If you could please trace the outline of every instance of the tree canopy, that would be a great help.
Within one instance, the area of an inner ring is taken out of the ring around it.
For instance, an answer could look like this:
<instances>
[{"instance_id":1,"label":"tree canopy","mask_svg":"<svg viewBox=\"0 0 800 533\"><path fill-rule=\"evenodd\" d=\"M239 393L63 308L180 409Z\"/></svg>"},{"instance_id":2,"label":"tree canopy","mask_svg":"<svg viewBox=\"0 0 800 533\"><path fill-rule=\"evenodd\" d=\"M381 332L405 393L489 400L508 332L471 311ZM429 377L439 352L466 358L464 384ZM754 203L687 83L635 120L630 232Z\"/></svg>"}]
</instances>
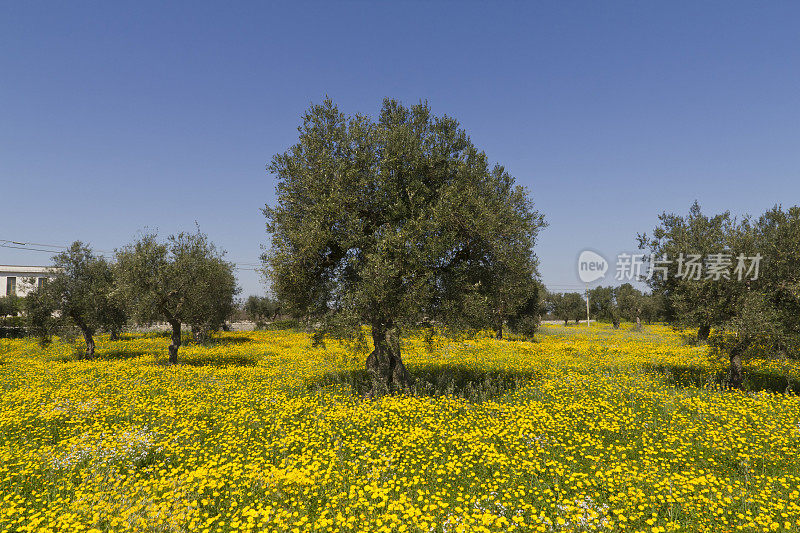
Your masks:
<instances>
[{"instance_id":1,"label":"tree canopy","mask_svg":"<svg viewBox=\"0 0 800 533\"><path fill-rule=\"evenodd\" d=\"M740 220L733 219L727 212L711 217L702 214L696 201L686 217L663 213L651 237L639 235L640 246L648 251L650 263L666 270L664 275L654 275L649 282L655 294L662 297L670 320L677 325L698 327L698 338L707 339L713 326L717 333L711 337L712 344L730 357L730 384L740 386L742 382L742 357L749 355L773 357L797 357L800 344L800 214L800 207L783 208L776 206L758 218L746 217ZM699 276L687 275L686 258L693 254L701 259L700 267L705 269ZM661 261L667 256L672 262Z\"/></svg>"},{"instance_id":2,"label":"tree canopy","mask_svg":"<svg viewBox=\"0 0 800 533\"><path fill-rule=\"evenodd\" d=\"M235 309L234 297L239 291L233 271L233 264L224 260L223 255L200 231L170 236L166 242L159 242L155 234L147 234L117 252L117 262L115 268L119 292L136 320L144 323L163 320L169 323L172 329L172 343L169 348L169 361L173 364L177 362L177 355L181 342L181 324L188 324L196 331L213 331L219 329Z\"/></svg>"},{"instance_id":3,"label":"tree canopy","mask_svg":"<svg viewBox=\"0 0 800 533\"><path fill-rule=\"evenodd\" d=\"M649 252L647 258L659 270L648 281L654 293L668 295L665 301L667 317L674 323L698 328L698 337L706 340L712 326L717 326L732 318L738 291L736 285L722 280L706 277L702 270L705 259L714 254L731 253L730 239L735 223L728 211L711 217L704 215L698 203L694 202L686 217L666 212L659 216L660 223L650 235L639 234L639 246Z\"/></svg>"},{"instance_id":4,"label":"tree canopy","mask_svg":"<svg viewBox=\"0 0 800 533\"><path fill-rule=\"evenodd\" d=\"M22 308L21 298L13 294L4 297L0 297L0 317L11 316L16 316Z\"/></svg>"},{"instance_id":5,"label":"tree canopy","mask_svg":"<svg viewBox=\"0 0 800 533\"><path fill-rule=\"evenodd\" d=\"M54 256L53 261L52 276L26 298L26 312L27 320L32 332L44 340L68 323L80 329L86 344L86 357L93 358L95 349L94 336L98 329L105 328L110 330L121 327L120 322L124 323L125 316L118 301L112 295L114 279L110 264L101 256L95 255L91 248L77 240L65 251Z\"/></svg>"},{"instance_id":6,"label":"tree canopy","mask_svg":"<svg viewBox=\"0 0 800 533\"><path fill-rule=\"evenodd\" d=\"M254 295L250 295L243 305L243 309L247 317L254 322L258 323L268 318L273 318L280 310L278 303L273 299L267 296L262 297Z\"/></svg>"},{"instance_id":7,"label":"tree canopy","mask_svg":"<svg viewBox=\"0 0 800 533\"><path fill-rule=\"evenodd\" d=\"M264 209L272 239L271 250L263 256L273 289L286 312L311 323L321 333L360 335L362 323L371 326L374 350L366 360L375 391L407 386L409 378L398 349L397 330L427 320L453 323L465 317L465 311L482 298L491 315L504 319L525 302L528 281L537 273L533 247L544 218L534 209L529 195L501 165L490 166L485 154L476 148L454 118L434 116L426 103L407 107L394 100L386 99L376 122L363 115L346 116L329 98L304 113L297 143L284 153L275 155L267 169L277 177L277 202Z\"/></svg>"}]
</instances>

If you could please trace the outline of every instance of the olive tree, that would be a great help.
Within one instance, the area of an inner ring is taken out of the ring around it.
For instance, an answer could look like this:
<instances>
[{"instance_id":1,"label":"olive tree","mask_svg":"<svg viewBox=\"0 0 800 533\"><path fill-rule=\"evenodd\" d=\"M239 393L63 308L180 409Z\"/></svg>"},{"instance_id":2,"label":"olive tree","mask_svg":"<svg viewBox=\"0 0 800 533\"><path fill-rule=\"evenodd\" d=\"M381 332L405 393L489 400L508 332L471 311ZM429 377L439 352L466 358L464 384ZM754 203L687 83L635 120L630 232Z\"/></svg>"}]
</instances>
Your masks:
<instances>
[{"instance_id":1,"label":"olive tree","mask_svg":"<svg viewBox=\"0 0 800 533\"><path fill-rule=\"evenodd\" d=\"M538 306L538 291L536 262L530 258L529 248L523 249L531 243L500 242L493 250L487 251L483 259L474 263L471 274L464 277L463 284L467 287L473 286L479 302L475 325L479 327L491 327L495 332L496 338L502 339L504 325L513 323L515 328L521 324L522 316L533 314ZM525 318L525 329L532 335L531 327L534 323ZM476 279L477 283L470 285Z\"/></svg>"},{"instance_id":2,"label":"olive tree","mask_svg":"<svg viewBox=\"0 0 800 533\"><path fill-rule=\"evenodd\" d=\"M103 257L95 255L90 248L77 240L65 251L52 257L53 266L49 280L38 287L26 299L26 319L32 332L43 340L67 325L77 327L81 332L86 343L85 355L88 359L94 357L95 351L94 334L101 328L112 329L119 326L120 307L112 293L114 280L111 266Z\"/></svg>"},{"instance_id":3,"label":"olive tree","mask_svg":"<svg viewBox=\"0 0 800 533\"><path fill-rule=\"evenodd\" d=\"M785 210L780 206L775 206L756 219L745 217L730 234L731 248L748 256L760 255L762 263L757 276L753 275L738 285L742 295L738 300L731 319L720 325L710 339L712 346L728 355L730 361L729 382L732 387L742 387L743 379L742 360L751 357L774 358L796 358L800 352L800 239L800 207L794 206Z\"/></svg>"},{"instance_id":4,"label":"olive tree","mask_svg":"<svg viewBox=\"0 0 800 533\"><path fill-rule=\"evenodd\" d=\"M640 246L649 251L650 259L667 254L671 260L666 277L655 276L649 281L655 297L659 297L669 320L675 324L699 327L698 338L708 338L712 326L716 332L710 337L711 345L730 358L729 384L737 388L743 384L742 359L748 357L796 357L800 343L800 260L800 207L795 206L788 209L776 206L757 219L747 216L737 221L726 212L712 217L704 216L695 202L687 217L663 214L651 237L640 235ZM689 278L678 276L680 254L695 254L705 256L712 254L726 254L731 261L729 272L724 276ZM752 258L743 276L743 265L738 258ZM758 270L750 270L754 264L759 264Z\"/></svg>"},{"instance_id":5,"label":"olive tree","mask_svg":"<svg viewBox=\"0 0 800 533\"><path fill-rule=\"evenodd\" d=\"M490 166L485 154L476 148L454 118L434 116L426 103L408 107L387 98L376 121L362 115L345 116L330 99L312 107L303 115L297 143L285 152L274 156L268 170L276 176L276 204L264 208L272 248L262 257L274 291L287 313L306 320L319 334L360 335L362 324L370 326L374 348L365 361L375 393L404 388L411 382L400 353L399 334L402 329L431 319L446 324L460 317L472 296L497 297L493 305L499 318L510 315L525 299L502 295L504 278L518 281L518 271L534 272L533 268L516 266L534 262L532 247L543 221L526 192L502 166Z\"/></svg>"},{"instance_id":6,"label":"olive tree","mask_svg":"<svg viewBox=\"0 0 800 533\"><path fill-rule=\"evenodd\" d=\"M243 305L243 309L248 318L257 323L269 318L273 320L280 310L279 303L267 296L261 297L254 295L250 295Z\"/></svg>"},{"instance_id":7,"label":"olive tree","mask_svg":"<svg viewBox=\"0 0 800 533\"><path fill-rule=\"evenodd\" d=\"M615 327L619 327L618 311L616 303L614 287L599 286L589 290L590 312L598 320L611 321Z\"/></svg>"},{"instance_id":8,"label":"olive tree","mask_svg":"<svg viewBox=\"0 0 800 533\"><path fill-rule=\"evenodd\" d=\"M702 261L713 254L732 253L729 238L736 224L728 211L711 217L704 214L696 201L686 216L664 213L659 216L660 223L650 235L642 234L638 236L640 248L647 251L646 260L661 270L647 280L654 294L663 296L668 319L674 324L698 328L698 338L706 341L713 326L719 326L734 317L742 285L723 279L709 278L690 266L690 258L695 257Z\"/></svg>"},{"instance_id":9,"label":"olive tree","mask_svg":"<svg viewBox=\"0 0 800 533\"><path fill-rule=\"evenodd\" d=\"M565 309L564 312L568 317L574 319L577 325L582 319L586 317L586 301L580 293L565 293L563 303Z\"/></svg>"},{"instance_id":10,"label":"olive tree","mask_svg":"<svg viewBox=\"0 0 800 533\"><path fill-rule=\"evenodd\" d=\"M541 320L541 316L545 310L544 302L541 296L543 292L543 288L538 281L530 284L530 285L524 301L514 314L510 315L507 320L508 326L514 331L527 339L532 339L539 327Z\"/></svg>"},{"instance_id":11,"label":"olive tree","mask_svg":"<svg viewBox=\"0 0 800 533\"><path fill-rule=\"evenodd\" d=\"M11 316L16 316L23 307L24 304L18 296L13 294L5 297L0 297L0 317Z\"/></svg>"},{"instance_id":12,"label":"olive tree","mask_svg":"<svg viewBox=\"0 0 800 533\"><path fill-rule=\"evenodd\" d=\"M213 331L219 329L235 309L234 297L239 292L233 271L233 264L224 260L223 255L207 238L205 234L198 232L170 236L166 242L159 242L155 234L147 234L117 252L116 275L120 295L126 301L132 315L138 322L147 323L163 320L170 324L172 342L169 348L169 362L175 365L181 341L182 324L187 324L197 331Z\"/></svg>"}]
</instances>

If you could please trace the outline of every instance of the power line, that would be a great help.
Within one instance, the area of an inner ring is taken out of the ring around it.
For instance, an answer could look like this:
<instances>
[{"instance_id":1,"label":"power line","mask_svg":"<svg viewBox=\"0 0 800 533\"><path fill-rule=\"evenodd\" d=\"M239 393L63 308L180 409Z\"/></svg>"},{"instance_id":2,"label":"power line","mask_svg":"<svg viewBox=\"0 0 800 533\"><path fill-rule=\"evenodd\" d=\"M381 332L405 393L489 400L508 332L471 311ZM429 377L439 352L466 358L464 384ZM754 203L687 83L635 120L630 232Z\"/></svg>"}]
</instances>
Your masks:
<instances>
[{"instance_id":1,"label":"power line","mask_svg":"<svg viewBox=\"0 0 800 533\"><path fill-rule=\"evenodd\" d=\"M68 246L60 245L18 241L14 240L0 239L0 247L13 248L25 250L45 252L54 253L58 251L58 249L65 250L69 248ZM112 254L113 252L106 250L93 249L92 252L101 252L97 255L106 256L103 254ZM49 249L34 248L31 246L54 248L47 250Z\"/></svg>"},{"instance_id":2,"label":"power line","mask_svg":"<svg viewBox=\"0 0 800 533\"><path fill-rule=\"evenodd\" d=\"M40 243L32 242L25 242L13 240L0 239L0 242L10 243L15 245L26 246L39 246L55 248L66 248L66 246Z\"/></svg>"},{"instance_id":3,"label":"power line","mask_svg":"<svg viewBox=\"0 0 800 533\"><path fill-rule=\"evenodd\" d=\"M0 243L0 247L7 248L17 249L31 251L45 252L50 253L54 253L55 251L54 250L50 250L34 248L24 247L11 245L9 244L4 244Z\"/></svg>"},{"instance_id":4,"label":"power line","mask_svg":"<svg viewBox=\"0 0 800 533\"><path fill-rule=\"evenodd\" d=\"M68 246L53 244L36 243L4 239L0 239L0 247L5 248L16 249L28 251L43 252L52 254L57 253L59 249L64 250L68 249ZM233 263L236 270L261 271L262 263L240 262L230 261ZM100 257L106 257L106 254L112 254L114 253L106 250L99 250L93 249L92 252L99 252ZM48 247L53 249L38 248L33 246Z\"/></svg>"}]
</instances>

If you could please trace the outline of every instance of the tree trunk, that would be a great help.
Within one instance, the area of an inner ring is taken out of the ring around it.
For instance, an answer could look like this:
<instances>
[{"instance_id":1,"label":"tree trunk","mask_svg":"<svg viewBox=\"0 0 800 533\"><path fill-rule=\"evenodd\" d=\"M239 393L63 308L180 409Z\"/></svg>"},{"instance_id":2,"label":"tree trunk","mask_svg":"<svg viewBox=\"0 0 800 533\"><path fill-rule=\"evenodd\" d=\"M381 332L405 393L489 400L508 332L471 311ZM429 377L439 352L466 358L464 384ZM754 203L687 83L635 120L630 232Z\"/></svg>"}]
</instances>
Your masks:
<instances>
[{"instance_id":1,"label":"tree trunk","mask_svg":"<svg viewBox=\"0 0 800 533\"><path fill-rule=\"evenodd\" d=\"M730 353L729 385L733 388L740 389L743 383L743 378L742 365L741 352L738 348L734 347Z\"/></svg>"},{"instance_id":2,"label":"tree trunk","mask_svg":"<svg viewBox=\"0 0 800 533\"><path fill-rule=\"evenodd\" d=\"M564 320L564 325L567 326L568 324L568 320L566 317Z\"/></svg>"},{"instance_id":3,"label":"tree trunk","mask_svg":"<svg viewBox=\"0 0 800 533\"><path fill-rule=\"evenodd\" d=\"M704 324L699 327L697 336L699 341L704 341L708 339L710 334L710 326Z\"/></svg>"},{"instance_id":4,"label":"tree trunk","mask_svg":"<svg viewBox=\"0 0 800 533\"><path fill-rule=\"evenodd\" d=\"M79 324L79 328L80 328L84 337L86 345L85 358L89 359L93 359L95 354L95 344L92 333L87 326L83 324Z\"/></svg>"},{"instance_id":5,"label":"tree trunk","mask_svg":"<svg viewBox=\"0 0 800 533\"><path fill-rule=\"evenodd\" d=\"M178 321L171 322L172 330L172 336L171 334L172 343L169 347L169 364L177 364L177 358L178 350L181 344L181 323Z\"/></svg>"},{"instance_id":6,"label":"tree trunk","mask_svg":"<svg viewBox=\"0 0 800 533\"><path fill-rule=\"evenodd\" d=\"M119 340L119 332L117 328L112 328L110 331L110 339L111 341L115 341Z\"/></svg>"},{"instance_id":7,"label":"tree trunk","mask_svg":"<svg viewBox=\"0 0 800 533\"><path fill-rule=\"evenodd\" d=\"M502 320L498 320L495 324L496 339L502 339L503 337L503 325Z\"/></svg>"},{"instance_id":8,"label":"tree trunk","mask_svg":"<svg viewBox=\"0 0 800 533\"><path fill-rule=\"evenodd\" d=\"M209 331L206 327L202 326L192 326L191 330L193 338L195 342L200 344L204 344L208 341L210 336Z\"/></svg>"},{"instance_id":9,"label":"tree trunk","mask_svg":"<svg viewBox=\"0 0 800 533\"><path fill-rule=\"evenodd\" d=\"M382 323L372 325L372 333L374 348L367 358L366 363L366 369L372 381L372 389L369 394L374 397L397 390L406 390L410 384L410 376L402 361L399 343L396 330L389 325Z\"/></svg>"}]
</instances>

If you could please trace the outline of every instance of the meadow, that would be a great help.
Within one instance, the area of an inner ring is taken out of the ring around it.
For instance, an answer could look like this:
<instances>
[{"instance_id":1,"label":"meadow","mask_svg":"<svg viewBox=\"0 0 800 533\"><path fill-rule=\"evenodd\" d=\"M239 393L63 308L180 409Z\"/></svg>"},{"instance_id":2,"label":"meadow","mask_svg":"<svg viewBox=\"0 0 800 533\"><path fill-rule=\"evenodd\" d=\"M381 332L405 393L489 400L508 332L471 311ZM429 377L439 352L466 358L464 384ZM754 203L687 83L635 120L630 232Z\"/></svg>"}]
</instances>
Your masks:
<instances>
[{"instance_id":1,"label":"meadow","mask_svg":"<svg viewBox=\"0 0 800 533\"><path fill-rule=\"evenodd\" d=\"M403 355L416 382L411 394L364 400L367 379L362 369L365 355L335 342L313 348L308 335L290 330L222 333L209 344L182 346L178 366L165 365L168 339L158 334L128 335L115 342L100 336L95 361L77 361L78 344L57 341L44 350L31 340L0 340L0 531L179 532L278 531L374 532L573 531L800 531L800 397L782 392L800 377L800 366L791 361L747 361L747 391L730 391L721 386L725 363L710 356L707 347L686 345L679 334L664 326L647 326L640 332L597 324L590 327L543 326L534 343L479 336L459 339L411 337L403 340Z\"/></svg>"}]
</instances>

